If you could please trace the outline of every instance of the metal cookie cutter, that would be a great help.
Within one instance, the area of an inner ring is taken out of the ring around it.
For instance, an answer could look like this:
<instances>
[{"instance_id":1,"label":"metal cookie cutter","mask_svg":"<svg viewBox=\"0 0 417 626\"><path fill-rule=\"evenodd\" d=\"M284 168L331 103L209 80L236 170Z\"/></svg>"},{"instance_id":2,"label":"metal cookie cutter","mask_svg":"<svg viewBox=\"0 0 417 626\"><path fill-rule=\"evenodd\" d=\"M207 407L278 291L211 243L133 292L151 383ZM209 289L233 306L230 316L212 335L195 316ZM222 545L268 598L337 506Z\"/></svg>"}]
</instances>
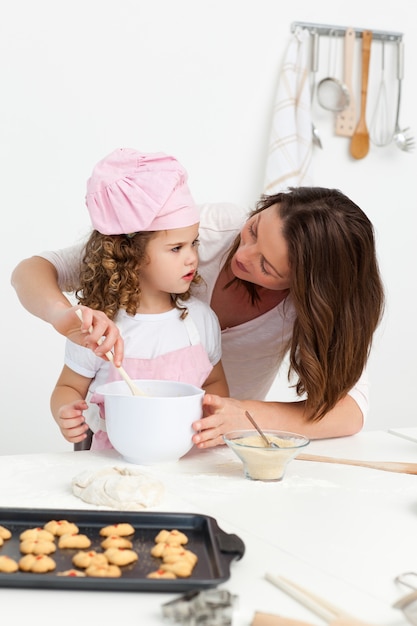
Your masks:
<instances>
[{"instance_id":1,"label":"metal cookie cutter","mask_svg":"<svg viewBox=\"0 0 417 626\"><path fill-rule=\"evenodd\" d=\"M214 590L194 591L190 591L176 599L168 602L162 605L162 612L164 618L185 626L232 626L232 622L233 608L236 604L237 596L233 595L226 590L212 589Z\"/></svg>"}]
</instances>

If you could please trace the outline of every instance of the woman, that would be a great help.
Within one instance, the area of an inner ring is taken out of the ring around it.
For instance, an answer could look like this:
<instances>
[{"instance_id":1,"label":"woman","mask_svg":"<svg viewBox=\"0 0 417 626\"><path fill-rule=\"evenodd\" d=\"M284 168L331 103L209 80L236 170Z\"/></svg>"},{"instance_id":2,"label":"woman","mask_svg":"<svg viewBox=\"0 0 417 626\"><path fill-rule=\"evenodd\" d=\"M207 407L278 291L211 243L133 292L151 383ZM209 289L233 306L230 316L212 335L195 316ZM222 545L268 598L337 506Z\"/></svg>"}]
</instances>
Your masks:
<instances>
[{"instance_id":1,"label":"woman","mask_svg":"<svg viewBox=\"0 0 417 626\"><path fill-rule=\"evenodd\" d=\"M264 429L273 428L302 433L311 438L324 438L351 435L361 430L367 409L367 384L364 372L374 334L383 314L384 296L376 255L374 233L371 222L359 207L337 189L301 187L271 196L262 196L256 209L249 217L233 205L202 205L200 213L200 255L199 270L206 284L195 294L210 304L218 316L222 330L222 360L229 386L231 399L207 394L204 400L204 418L195 423L194 443L201 448L222 444L222 434L232 429L249 425L244 411L250 411ZM94 351L100 355L113 348L116 363L120 364L123 353L123 344L117 328L104 314L86 309L81 333L74 309L62 292L76 290L81 246L24 260L13 270L12 283L23 305L32 313L50 323L61 333L75 341L93 348L103 334L107 339ZM288 350L291 379L295 381L299 402L263 401ZM90 324L94 332L88 334Z\"/></svg>"}]
</instances>

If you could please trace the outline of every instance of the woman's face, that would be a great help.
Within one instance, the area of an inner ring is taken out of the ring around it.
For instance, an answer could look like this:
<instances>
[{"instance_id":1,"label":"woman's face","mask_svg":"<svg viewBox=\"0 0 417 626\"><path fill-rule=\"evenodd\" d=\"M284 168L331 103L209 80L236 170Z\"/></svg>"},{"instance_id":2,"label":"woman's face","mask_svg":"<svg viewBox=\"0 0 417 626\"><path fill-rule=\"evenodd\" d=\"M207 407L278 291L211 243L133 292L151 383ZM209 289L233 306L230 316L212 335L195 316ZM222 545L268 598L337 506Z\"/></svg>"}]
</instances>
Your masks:
<instances>
[{"instance_id":1,"label":"woman's face","mask_svg":"<svg viewBox=\"0 0 417 626\"><path fill-rule=\"evenodd\" d=\"M277 205L273 205L252 217L246 222L241 232L241 240L240 245L231 261L231 269L234 275L238 278L271 290L284 290L290 288L290 272L287 245L282 233L282 221L278 215Z\"/></svg>"}]
</instances>

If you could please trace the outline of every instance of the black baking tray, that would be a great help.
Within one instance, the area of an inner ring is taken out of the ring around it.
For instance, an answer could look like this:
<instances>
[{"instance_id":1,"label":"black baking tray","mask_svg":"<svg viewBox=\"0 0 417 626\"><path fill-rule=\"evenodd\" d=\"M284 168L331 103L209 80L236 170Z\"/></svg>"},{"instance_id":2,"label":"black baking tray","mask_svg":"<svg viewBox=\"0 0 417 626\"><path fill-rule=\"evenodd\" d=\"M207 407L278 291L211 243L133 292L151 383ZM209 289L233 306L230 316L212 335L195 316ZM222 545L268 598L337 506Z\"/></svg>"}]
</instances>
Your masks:
<instances>
[{"instance_id":1,"label":"black baking tray","mask_svg":"<svg viewBox=\"0 0 417 626\"><path fill-rule=\"evenodd\" d=\"M72 557L79 549L58 549L51 556L56 563L56 569L48 574L17 572L9 574L0 572L0 587L94 590L176 592L212 588L229 579L232 560L240 560L244 554L245 548L243 541L236 534L227 534L220 528L213 517L190 513L105 511L10 508L0 508L0 525L7 527L12 532L12 537L4 542L0 549L0 555L8 555L17 561L23 556L19 549L21 533L28 528L41 527L51 520L66 520L77 523L80 533L85 534L93 541L89 550L103 551L100 544L103 539L99 534L99 530L106 525L128 522L136 529L133 538L129 537L133 543L133 548L139 555L138 561L131 565L122 567L122 576L118 578L70 577L56 575L60 572L73 568ZM188 538L187 548L194 552L199 558L190 578L164 579L150 579L146 577L149 572L157 570L161 560L151 556L150 551L155 544L154 538L161 529L177 529L185 533Z\"/></svg>"}]
</instances>

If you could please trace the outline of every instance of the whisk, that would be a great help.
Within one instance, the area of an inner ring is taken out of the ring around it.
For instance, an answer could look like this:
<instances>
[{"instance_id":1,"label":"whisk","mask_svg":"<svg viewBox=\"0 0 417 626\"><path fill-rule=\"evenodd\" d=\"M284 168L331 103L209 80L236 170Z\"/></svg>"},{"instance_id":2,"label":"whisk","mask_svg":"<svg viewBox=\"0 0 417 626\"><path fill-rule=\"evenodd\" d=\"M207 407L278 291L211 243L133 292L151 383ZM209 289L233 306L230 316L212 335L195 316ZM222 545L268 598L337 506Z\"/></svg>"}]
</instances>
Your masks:
<instances>
[{"instance_id":1,"label":"whisk","mask_svg":"<svg viewBox=\"0 0 417 626\"><path fill-rule=\"evenodd\" d=\"M385 78L385 41L382 39L381 56L381 74L379 87L374 111L370 128L370 138L373 144L380 147L388 145L392 139L392 133L389 127L388 102L387 90Z\"/></svg>"}]
</instances>

